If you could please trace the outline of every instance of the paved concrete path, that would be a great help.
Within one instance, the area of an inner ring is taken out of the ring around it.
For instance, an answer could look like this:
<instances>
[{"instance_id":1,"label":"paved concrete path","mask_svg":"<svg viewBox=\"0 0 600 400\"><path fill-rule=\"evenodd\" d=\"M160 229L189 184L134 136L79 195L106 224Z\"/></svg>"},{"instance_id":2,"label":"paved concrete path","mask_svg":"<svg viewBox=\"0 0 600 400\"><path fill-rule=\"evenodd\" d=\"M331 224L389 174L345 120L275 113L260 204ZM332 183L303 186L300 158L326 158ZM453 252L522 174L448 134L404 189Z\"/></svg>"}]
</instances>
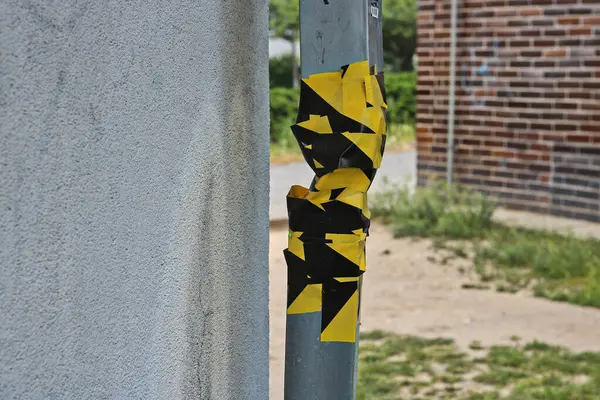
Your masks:
<instances>
[{"instance_id":1,"label":"paved concrete path","mask_svg":"<svg viewBox=\"0 0 600 400\"><path fill-rule=\"evenodd\" d=\"M270 220L274 221L287 219L286 196L291 186L295 184L301 185L307 187L311 183L314 173L306 163L303 161L287 164L275 165L271 166L270 187ZM385 153L381 168L378 172L372 187L368 193L375 192L383 187L382 182L385 176L391 183L400 184L409 184L414 185L416 182L416 151L411 150L407 151Z\"/></svg>"}]
</instances>

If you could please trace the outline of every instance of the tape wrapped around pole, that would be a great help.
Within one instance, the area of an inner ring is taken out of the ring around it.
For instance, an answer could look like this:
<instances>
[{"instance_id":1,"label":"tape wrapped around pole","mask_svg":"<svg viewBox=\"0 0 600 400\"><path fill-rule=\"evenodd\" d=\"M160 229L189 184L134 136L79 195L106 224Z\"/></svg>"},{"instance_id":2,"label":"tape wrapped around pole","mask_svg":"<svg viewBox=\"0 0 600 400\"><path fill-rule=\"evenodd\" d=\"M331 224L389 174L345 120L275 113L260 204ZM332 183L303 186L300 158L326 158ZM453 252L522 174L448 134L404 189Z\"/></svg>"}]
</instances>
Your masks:
<instances>
[{"instance_id":1,"label":"tape wrapped around pole","mask_svg":"<svg viewBox=\"0 0 600 400\"><path fill-rule=\"evenodd\" d=\"M302 80L298 117L292 129L306 161L316 174L309 188L294 185L288 193L287 200L290 232L288 246L284 253L288 268L288 315L321 312L321 342L356 342L359 301L359 279L366 270L365 242L369 232L370 214L368 207L367 192L381 163L386 142L386 100L383 75L366 60L341 67L340 71L315 74Z\"/></svg>"}]
</instances>

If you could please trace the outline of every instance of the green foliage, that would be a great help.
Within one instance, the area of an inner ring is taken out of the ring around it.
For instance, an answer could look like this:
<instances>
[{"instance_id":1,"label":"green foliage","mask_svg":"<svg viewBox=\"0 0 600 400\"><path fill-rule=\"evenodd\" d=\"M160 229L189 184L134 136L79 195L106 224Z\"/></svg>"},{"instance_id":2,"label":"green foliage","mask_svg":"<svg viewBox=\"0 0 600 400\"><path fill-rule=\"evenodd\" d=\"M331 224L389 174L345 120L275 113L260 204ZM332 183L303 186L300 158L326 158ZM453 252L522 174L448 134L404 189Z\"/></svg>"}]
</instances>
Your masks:
<instances>
[{"instance_id":1,"label":"green foliage","mask_svg":"<svg viewBox=\"0 0 600 400\"><path fill-rule=\"evenodd\" d=\"M408 190L395 187L375 195L373 199L372 210L372 216L382 218L383 222L391 225L394 235L399 237L404 236L440 237L455 239L469 239L482 237L492 226L492 217L495 206L489 199L482 194L452 186L437 186L426 188L418 188L413 195Z\"/></svg>"},{"instance_id":2,"label":"green foliage","mask_svg":"<svg viewBox=\"0 0 600 400\"><path fill-rule=\"evenodd\" d=\"M388 104L388 121L390 125L397 124L403 124L414 125L416 118L416 92L417 78L415 72L406 72L402 73L385 73L385 87Z\"/></svg>"},{"instance_id":3,"label":"green foliage","mask_svg":"<svg viewBox=\"0 0 600 400\"><path fill-rule=\"evenodd\" d=\"M413 71L413 65L412 61L415 54L416 48L417 14L417 0L385 0L383 3L383 18L382 22L383 32L384 62L388 68L394 71Z\"/></svg>"},{"instance_id":4,"label":"green foliage","mask_svg":"<svg viewBox=\"0 0 600 400\"><path fill-rule=\"evenodd\" d=\"M296 118L299 96L299 90L290 88L279 87L270 89L270 141L274 144L285 145L295 143L290 127L294 122Z\"/></svg>"},{"instance_id":5,"label":"green foliage","mask_svg":"<svg viewBox=\"0 0 600 400\"><path fill-rule=\"evenodd\" d=\"M296 44L299 33L299 1L279 0L270 0L269 5L269 27L272 35L286 40L290 43L291 49L291 55L289 58L290 63L289 65L290 71L289 80L294 83L293 86L298 88L299 84L298 64L296 56Z\"/></svg>"},{"instance_id":6,"label":"green foliage","mask_svg":"<svg viewBox=\"0 0 600 400\"><path fill-rule=\"evenodd\" d=\"M291 88L293 87L292 56L291 54L286 54L281 56L272 58L269 61L269 80L270 88L280 87Z\"/></svg>"},{"instance_id":7,"label":"green foliage","mask_svg":"<svg viewBox=\"0 0 600 400\"><path fill-rule=\"evenodd\" d=\"M279 0L269 0L269 27L274 36L279 37L292 42L296 40L299 29L299 1Z\"/></svg>"}]
</instances>

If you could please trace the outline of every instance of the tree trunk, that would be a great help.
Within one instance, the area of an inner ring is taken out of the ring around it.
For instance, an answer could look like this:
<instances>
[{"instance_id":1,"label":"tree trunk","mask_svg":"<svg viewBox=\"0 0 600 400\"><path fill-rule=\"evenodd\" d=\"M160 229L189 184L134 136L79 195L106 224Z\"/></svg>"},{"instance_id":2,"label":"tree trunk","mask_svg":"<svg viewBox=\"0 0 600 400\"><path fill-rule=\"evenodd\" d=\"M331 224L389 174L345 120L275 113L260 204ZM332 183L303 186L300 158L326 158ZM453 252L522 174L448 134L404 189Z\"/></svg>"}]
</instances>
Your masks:
<instances>
[{"instance_id":1,"label":"tree trunk","mask_svg":"<svg viewBox=\"0 0 600 400\"><path fill-rule=\"evenodd\" d=\"M298 88L299 86L299 76L297 55L296 46L296 36L294 35L291 40L292 49L291 50L292 66L292 70L293 88Z\"/></svg>"}]
</instances>

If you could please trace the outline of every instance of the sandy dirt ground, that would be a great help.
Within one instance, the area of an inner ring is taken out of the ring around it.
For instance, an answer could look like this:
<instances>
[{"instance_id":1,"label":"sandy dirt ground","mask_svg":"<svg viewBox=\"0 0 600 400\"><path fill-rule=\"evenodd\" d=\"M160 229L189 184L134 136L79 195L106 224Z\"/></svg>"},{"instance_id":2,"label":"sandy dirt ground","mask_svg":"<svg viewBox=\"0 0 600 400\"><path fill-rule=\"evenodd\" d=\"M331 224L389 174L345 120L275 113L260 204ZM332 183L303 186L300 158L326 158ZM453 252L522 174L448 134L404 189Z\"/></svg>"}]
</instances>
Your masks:
<instances>
[{"instance_id":1,"label":"sandy dirt ground","mask_svg":"<svg viewBox=\"0 0 600 400\"><path fill-rule=\"evenodd\" d=\"M462 260L443 266L433 260L437 255L427 240L394 239L383 226L374 224L367 242L368 254L367 272L364 279L361 330L368 331L378 329L396 333L417 335L425 337L446 337L455 339L458 345L465 350L472 341L479 341L484 345L511 343L511 337L518 336L524 342L536 339L551 344L564 346L576 351L600 351L600 310L580 307L534 298L527 294L504 294L489 290L466 290L461 288L462 284L476 280L468 261ZM287 231L285 226L271 228L270 255L270 322L271 400L283 399L286 286L286 267L282 252L287 246ZM466 273L458 272L461 267L465 269Z\"/></svg>"}]
</instances>

